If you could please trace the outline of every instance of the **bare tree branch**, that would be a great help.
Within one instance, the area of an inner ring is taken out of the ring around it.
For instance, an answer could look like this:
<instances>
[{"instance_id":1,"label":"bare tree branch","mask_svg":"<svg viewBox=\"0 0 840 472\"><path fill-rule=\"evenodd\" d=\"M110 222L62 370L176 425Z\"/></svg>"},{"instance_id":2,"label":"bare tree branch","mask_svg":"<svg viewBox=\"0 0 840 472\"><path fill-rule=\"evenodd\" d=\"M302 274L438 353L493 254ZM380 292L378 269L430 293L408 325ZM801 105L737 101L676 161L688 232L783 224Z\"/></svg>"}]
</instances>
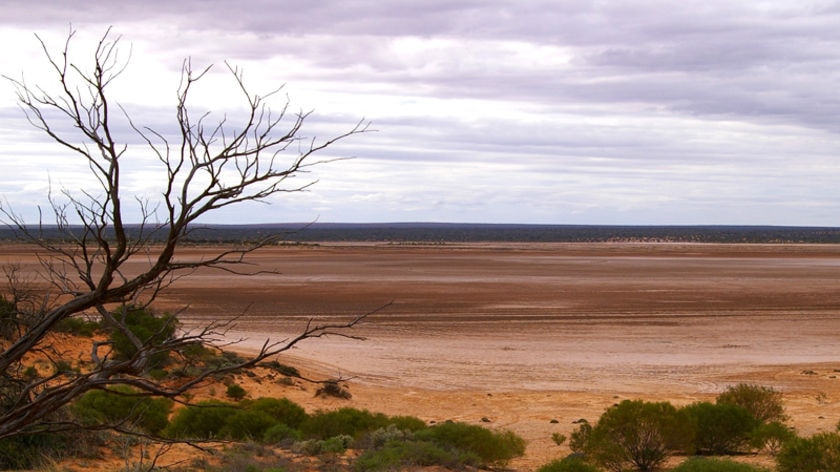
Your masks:
<instances>
[{"instance_id":1,"label":"bare tree branch","mask_svg":"<svg viewBox=\"0 0 840 472\"><path fill-rule=\"evenodd\" d=\"M248 273L243 268L250 253L277 241L272 235L234 247L222 248L205 258L192 261L175 258L175 253L202 217L220 209L248 202L265 202L279 193L303 191L314 182L291 184L288 180L313 165L334 160L313 158L343 139L370 131L368 122L361 120L341 134L322 140L300 136L310 112L291 113L288 97L276 111L268 103L281 89L261 95L249 91L240 68L225 63L246 112L240 119L214 118L207 112L195 117L190 106L194 89L202 84L210 68L194 69L189 59L183 62L175 112L177 138L134 122L125 109L110 101L109 88L126 70L131 56L122 57L121 38L108 29L94 48L91 67L74 61L72 46L76 33L72 28L58 53L37 37L58 91L50 92L21 78L5 77L15 86L20 106L27 120L85 165L97 186L76 191L50 191L47 198L54 226L62 236L59 240L44 238L44 215L33 226L6 204L0 204L0 213L21 236L39 248L41 282L47 285L39 304L22 296L26 285L11 270L6 293L0 297L11 318L19 321L0 345L0 439L26 433L59 428L50 415L90 390L128 384L142 394L176 399L211 376L254 366L261 361L290 349L303 340L331 335L360 339L347 331L365 319L367 313L343 322L319 324L312 321L297 336L280 342L266 341L256 356L233 365L206 370L176 385L151 379L146 373L156 353L176 353L194 344L224 339L225 321L209 323L198 331L181 333L159 342L135 334L122 313L133 307L148 307L169 285L201 268L218 269L235 276ZM87 371L56 370L52 375L28 378L24 375L26 355L50 352L49 337L63 320L82 314L94 315L131 341L135 354L118 359L110 342L96 341L92 346ZM141 138L146 152L160 165L160 202L152 202L126 194L123 184L124 160L131 159L128 145L120 142L116 131L121 120ZM141 221L130 225L126 220L126 201L137 203ZM129 261L146 263L142 271L129 270Z\"/></svg>"}]
</instances>

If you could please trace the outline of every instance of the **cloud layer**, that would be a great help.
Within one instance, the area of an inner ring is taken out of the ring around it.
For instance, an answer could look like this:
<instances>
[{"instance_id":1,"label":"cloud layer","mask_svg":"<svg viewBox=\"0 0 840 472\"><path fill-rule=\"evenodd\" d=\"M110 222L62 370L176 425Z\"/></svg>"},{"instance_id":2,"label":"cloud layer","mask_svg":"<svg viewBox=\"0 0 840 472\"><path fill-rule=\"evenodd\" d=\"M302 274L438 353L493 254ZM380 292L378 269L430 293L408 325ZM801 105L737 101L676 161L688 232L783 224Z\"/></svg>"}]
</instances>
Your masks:
<instances>
[{"instance_id":1,"label":"cloud layer","mask_svg":"<svg viewBox=\"0 0 840 472\"><path fill-rule=\"evenodd\" d=\"M840 4L836 2L709 1L701 2L632 1L612 2L542 1L305 2L301 1L92 1L73 6L59 0L5 5L0 22L0 40L18 46L0 53L3 74L46 80L32 31L58 47L71 22L85 41L95 40L110 24L132 50L132 63L122 80L119 99L134 116L162 131L169 128L179 67L186 56L199 65L228 61L244 69L247 82L262 92L283 84L295 107L316 110L310 131L321 136L340 133L365 116L379 130L336 147L334 156L355 155L355 159L316 168L317 185L312 191L218 217L227 222L288 221L418 221L634 224L736 224L837 225L840 206L840 93ZM25 126L9 88L0 88L0 174L8 201L26 205L47 185L45 167L54 183L73 186L85 171ZM224 111L236 104L220 67L199 106ZM135 189L153 196L153 169L138 168Z\"/></svg>"}]
</instances>

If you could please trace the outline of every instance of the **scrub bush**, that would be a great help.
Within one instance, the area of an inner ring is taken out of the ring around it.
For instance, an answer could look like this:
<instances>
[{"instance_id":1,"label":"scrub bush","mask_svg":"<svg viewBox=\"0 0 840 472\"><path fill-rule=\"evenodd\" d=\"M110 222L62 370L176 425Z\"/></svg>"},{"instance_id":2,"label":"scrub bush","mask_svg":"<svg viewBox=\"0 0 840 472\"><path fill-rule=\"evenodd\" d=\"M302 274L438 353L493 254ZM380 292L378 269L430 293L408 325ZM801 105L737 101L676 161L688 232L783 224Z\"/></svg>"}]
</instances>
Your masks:
<instances>
[{"instance_id":1,"label":"scrub bush","mask_svg":"<svg viewBox=\"0 0 840 472\"><path fill-rule=\"evenodd\" d=\"M142 307L127 306L112 313L113 317L124 324L140 341L148 345L157 346L173 339L177 325L177 320L175 316L170 314L165 314L158 316ZM125 333L106 323L105 327L110 329L110 336L117 359L124 360L131 359L137 352L137 348ZM154 354L150 359L149 368L159 368L165 366L169 359L169 350L163 350Z\"/></svg>"},{"instance_id":2,"label":"scrub bush","mask_svg":"<svg viewBox=\"0 0 840 472\"><path fill-rule=\"evenodd\" d=\"M769 472L767 469L726 459L700 458L696 457L688 459L672 470L672 472Z\"/></svg>"},{"instance_id":3,"label":"scrub bush","mask_svg":"<svg viewBox=\"0 0 840 472\"><path fill-rule=\"evenodd\" d=\"M238 401L243 399L247 395L247 391L242 387L236 384L232 384L227 386L226 391L226 396L231 399Z\"/></svg>"},{"instance_id":4,"label":"scrub bush","mask_svg":"<svg viewBox=\"0 0 840 472\"><path fill-rule=\"evenodd\" d=\"M416 417L410 416L393 416L388 419L388 424L392 425L401 430L412 432L427 428L426 422Z\"/></svg>"},{"instance_id":5,"label":"scrub bush","mask_svg":"<svg viewBox=\"0 0 840 472\"><path fill-rule=\"evenodd\" d=\"M225 418L224 426L220 429L218 433L220 437L236 440L262 440L267 430L279 423L266 412L246 410L238 410Z\"/></svg>"},{"instance_id":6,"label":"scrub bush","mask_svg":"<svg viewBox=\"0 0 840 472\"><path fill-rule=\"evenodd\" d=\"M302 435L298 428L309 417L302 407L287 399L261 398L254 400L245 400L238 404L216 401L200 402L177 411L168 427L163 431L166 436L178 438L209 439L223 438L238 440L252 440L276 443L285 439L300 439Z\"/></svg>"},{"instance_id":7,"label":"scrub bush","mask_svg":"<svg viewBox=\"0 0 840 472\"><path fill-rule=\"evenodd\" d=\"M458 422L446 422L432 427L417 431L414 436L418 440L431 442L441 447L456 449L477 457L480 461L478 465L504 466L510 459L523 455L525 451L525 441L510 431L494 432L482 427Z\"/></svg>"},{"instance_id":8,"label":"scrub bush","mask_svg":"<svg viewBox=\"0 0 840 472\"><path fill-rule=\"evenodd\" d=\"M771 422L759 426L751 433L751 446L759 450L766 449L771 455L776 455L787 442L795 438L796 434L790 427L778 422Z\"/></svg>"},{"instance_id":9,"label":"scrub bush","mask_svg":"<svg viewBox=\"0 0 840 472\"><path fill-rule=\"evenodd\" d=\"M463 469L467 466L478 464L479 459L462 451L448 449L433 443L424 441L392 441L381 448L367 451L358 457L354 466L355 472L368 472L387 471L410 470L416 467L440 466L453 470Z\"/></svg>"},{"instance_id":10,"label":"scrub bush","mask_svg":"<svg viewBox=\"0 0 840 472\"><path fill-rule=\"evenodd\" d=\"M313 439L302 441L294 444L292 450L309 455L338 454L345 452L350 445L354 441L353 437L346 435L341 435L321 440Z\"/></svg>"},{"instance_id":11,"label":"scrub bush","mask_svg":"<svg viewBox=\"0 0 840 472\"><path fill-rule=\"evenodd\" d=\"M163 431L163 435L167 437L189 439L209 439L218 438L228 419L238 411L237 405L230 403L211 400L198 403L178 410L172 418L169 425Z\"/></svg>"},{"instance_id":12,"label":"scrub bush","mask_svg":"<svg viewBox=\"0 0 840 472\"><path fill-rule=\"evenodd\" d=\"M745 452L751 440L753 431L759 426L759 422L745 409L734 404L720 403L699 402L683 408L684 412L690 417L695 429L695 452L703 454L721 455Z\"/></svg>"},{"instance_id":13,"label":"scrub bush","mask_svg":"<svg viewBox=\"0 0 840 472\"><path fill-rule=\"evenodd\" d=\"M576 452L582 452L597 464L611 470L624 470L631 467L643 472L657 470L672 453L690 449L693 439L693 429L690 419L668 402L652 402L624 400L619 404L607 409L594 426L584 421L572 435L571 445Z\"/></svg>"},{"instance_id":14,"label":"scrub bush","mask_svg":"<svg viewBox=\"0 0 840 472\"><path fill-rule=\"evenodd\" d=\"M0 440L0 470L16 470L31 469L41 466L43 462L47 462L52 458L60 455L68 449L71 438L58 434L37 434L33 435L24 435Z\"/></svg>"},{"instance_id":15,"label":"scrub bush","mask_svg":"<svg viewBox=\"0 0 840 472\"><path fill-rule=\"evenodd\" d=\"M264 444L278 444L287 441L298 441L302 439L302 434L299 430L282 423L277 423L270 427L264 432L262 440Z\"/></svg>"},{"instance_id":16,"label":"scrub bush","mask_svg":"<svg viewBox=\"0 0 840 472\"><path fill-rule=\"evenodd\" d=\"M71 410L76 417L84 424L88 425L111 424L130 424L148 433L158 434L168 425L168 418L172 405L172 400L139 396L137 391L127 386L116 386L109 390L95 390L87 392L74 403Z\"/></svg>"},{"instance_id":17,"label":"scrub bush","mask_svg":"<svg viewBox=\"0 0 840 472\"><path fill-rule=\"evenodd\" d=\"M554 461L539 468L536 472L601 472L598 468L586 462L582 458L573 456Z\"/></svg>"},{"instance_id":18,"label":"scrub bush","mask_svg":"<svg viewBox=\"0 0 840 472\"><path fill-rule=\"evenodd\" d=\"M101 328L101 324L97 322L78 317L69 317L63 319L56 324L56 332L63 332L85 337L93 337L96 332Z\"/></svg>"},{"instance_id":19,"label":"scrub bush","mask_svg":"<svg viewBox=\"0 0 840 472\"><path fill-rule=\"evenodd\" d=\"M302 407L292 401L285 398L278 399L269 397L265 397L254 400L247 400L242 402L241 406L247 410L263 412L271 416L275 421L296 429L307 419L308 415Z\"/></svg>"},{"instance_id":20,"label":"scrub bush","mask_svg":"<svg viewBox=\"0 0 840 472\"><path fill-rule=\"evenodd\" d=\"M758 385L742 383L737 385L729 387L717 397L716 403L721 404L730 404L739 406L745 409L757 420L762 423L774 422L784 422L787 418L784 412L784 409L781 392L777 391L772 388Z\"/></svg>"},{"instance_id":21,"label":"scrub bush","mask_svg":"<svg viewBox=\"0 0 840 472\"><path fill-rule=\"evenodd\" d=\"M319 411L309 416L301 425L301 429L305 437L322 440L342 435L346 435L359 439L365 434L386 426L390 423L388 417L380 413L375 414L368 411L346 407L333 411Z\"/></svg>"},{"instance_id":22,"label":"scrub bush","mask_svg":"<svg viewBox=\"0 0 840 472\"><path fill-rule=\"evenodd\" d=\"M786 443L777 456L777 472L833 472L840 471L840 433L820 433L808 438L796 438Z\"/></svg>"}]
</instances>

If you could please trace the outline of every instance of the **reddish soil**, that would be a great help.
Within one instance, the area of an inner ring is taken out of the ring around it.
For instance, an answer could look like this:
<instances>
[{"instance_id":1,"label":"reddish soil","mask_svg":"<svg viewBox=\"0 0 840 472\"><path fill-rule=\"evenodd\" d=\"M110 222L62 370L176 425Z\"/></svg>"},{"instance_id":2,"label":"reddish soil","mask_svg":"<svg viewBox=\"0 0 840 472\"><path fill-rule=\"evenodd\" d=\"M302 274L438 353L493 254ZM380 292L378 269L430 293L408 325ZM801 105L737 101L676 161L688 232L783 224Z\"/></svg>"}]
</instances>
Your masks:
<instances>
[{"instance_id":1,"label":"reddish soil","mask_svg":"<svg viewBox=\"0 0 840 472\"><path fill-rule=\"evenodd\" d=\"M596 419L607 406L623 398L666 399L678 405L713 397L733 382L754 382L783 390L791 422L803 435L834 428L840 418L840 356L840 246L792 245L592 244L332 245L271 248L253 255L246 270L269 272L240 278L221 271L199 271L179 280L158 303L164 309L191 306L181 317L186 327L241 314L228 339L248 338L237 349L256 349L267 337L278 341L299 332L309 319L341 322L391 303L350 332L368 338L364 342L336 337L306 341L280 360L317 375L353 377L349 386L355 397L348 401L313 399L312 392L269 384L250 384L250 395L286 395L313 409L347 405L393 414L409 414L433 421L454 419L514 430L529 441L528 455L511 466L526 471L569 452L550 441L554 431L568 436L578 418ZM25 265L34 262L25 250L6 248L0 256ZM179 257L198 258L208 249L188 248Z\"/></svg>"}]
</instances>

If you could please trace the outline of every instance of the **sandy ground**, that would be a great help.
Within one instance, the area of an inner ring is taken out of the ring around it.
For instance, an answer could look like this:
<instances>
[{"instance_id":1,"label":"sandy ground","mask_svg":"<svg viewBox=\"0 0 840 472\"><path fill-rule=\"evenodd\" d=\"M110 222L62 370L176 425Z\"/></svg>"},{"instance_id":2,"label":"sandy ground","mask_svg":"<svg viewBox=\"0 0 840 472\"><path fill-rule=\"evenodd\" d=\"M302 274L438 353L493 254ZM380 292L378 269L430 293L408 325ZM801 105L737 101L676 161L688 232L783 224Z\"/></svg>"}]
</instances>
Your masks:
<instances>
[{"instance_id":1,"label":"sandy ground","mask_svg":"<svg viewBox=\"0 0 840 472\"><path fill-rule=\"evenodd\" d=\"M728 385L743 381L764 384L783 391L792 423L803 435L834 428L840 418L840 247L815 245L613 244L328 245L272 248L254 255L246 271L268 271L251 277L233 277L225 272L201 271L182 279L158 301L167 310L187 304L191 307L182 317L188 327L241 314L229 338L248 338L237 346L241 350L253 349L269 337L277 341L298 333L309 319L340 322L389 304L350 332L368 340L364 342L336 337L306 341L279 360L322 377L349 376L352 401L313 399L312 391L269 385L252 386L251 395L286 395L312 409L346 405L394 414L412 414L433 422L451 419L510 429L529 440L527 456L511 464L518 470L530 470L569 451L552 443L551 433L569 434L580 417L595 421L605 408L621 399L669 400L678 405L712 398ZM2 255L6 261L32 263L25 251L6 248ZM179 257L200 258L204 249L188 248Z\"/></svg>"}]
</instances>

